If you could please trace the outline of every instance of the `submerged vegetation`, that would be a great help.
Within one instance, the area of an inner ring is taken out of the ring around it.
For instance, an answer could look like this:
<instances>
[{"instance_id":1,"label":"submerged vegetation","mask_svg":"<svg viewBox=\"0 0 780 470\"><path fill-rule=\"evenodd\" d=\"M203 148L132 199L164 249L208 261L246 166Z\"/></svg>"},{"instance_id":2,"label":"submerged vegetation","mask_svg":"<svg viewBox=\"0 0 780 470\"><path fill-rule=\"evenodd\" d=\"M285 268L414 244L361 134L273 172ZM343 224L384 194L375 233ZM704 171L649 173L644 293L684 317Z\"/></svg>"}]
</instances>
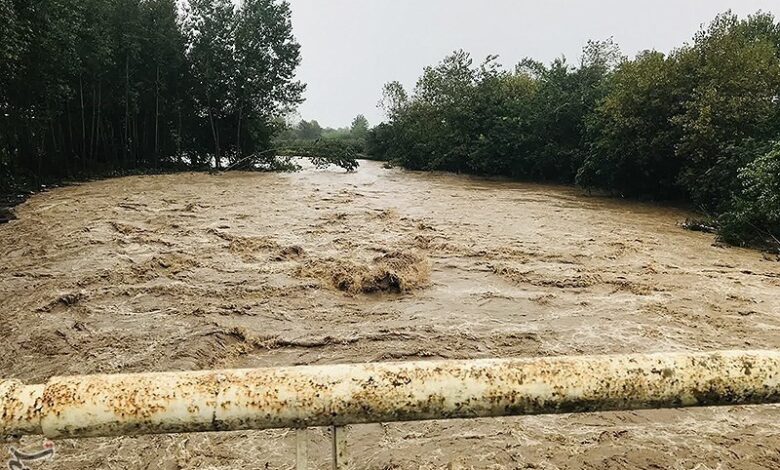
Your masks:
<instances>
[{"instance_id":1,"label":"submerged vegetation","mask_svg":"<svg viewBox=\"0 0 780 470\"><path fill-rule=\"evenodd\" d=\"M300 59L300 47L293 36L289 4L275 0L243 0L238 7L232 0L189 0L181 10L178 0L0 0L0 193L33 184L81 176L191 168L225 168L254 154L267 167L278 167L270 142L281 129L278 120L300 103L305 86L294 78ZM353 159L339 154L338 161L354 165Z\"/></svg>"},{"instance_id":2,"label":"submerged vegetation","mask_svg":"<svg viewBox=\"0 0 780 470\"><path fill-rule=\"evenodd\" d=\"M411 95L397 81L385 85L383 103L389 121L371 130L366 147L370 154L410 169L451 171L573 184L626 196L690 202L710 217L724 239L735 244L780 244L780 57L780 26L771 14L759 13L744 19L725 12L694 37L692 41L666 55L656 51L645 51L629 60L611 40L589 43L576 66L561 58L547 65L527 58L510 71L499 66L494 56L475 66L469 54L459 50L435 66L426 68Z\"/></svg>"},{"instance_id":3,"label":"submerged vegetation","mask_svg":"<svg viewBox=\"0 0 780 470\"><path fill-rule=\"evenodd\" d=\"M350 127L337 129L329 128L322 128L316 120L308 121L302 120L293 126L288 126L275 138L275 143L283 155L290 155L303 156L312 158L325 157L349 170L354 170L357 166L356 157L365 158L365 143L369 130L369 123L365 116L361 114L355 117Z\"/></svg>"}]
</instances>

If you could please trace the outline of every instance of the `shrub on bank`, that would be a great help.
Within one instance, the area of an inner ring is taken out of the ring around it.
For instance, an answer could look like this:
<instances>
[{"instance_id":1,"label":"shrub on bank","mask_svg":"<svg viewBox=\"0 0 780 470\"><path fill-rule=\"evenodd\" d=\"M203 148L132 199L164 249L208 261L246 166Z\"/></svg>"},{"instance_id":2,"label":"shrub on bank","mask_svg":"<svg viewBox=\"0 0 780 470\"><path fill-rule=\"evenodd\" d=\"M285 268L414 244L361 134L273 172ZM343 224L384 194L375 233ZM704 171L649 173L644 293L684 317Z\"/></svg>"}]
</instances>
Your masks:
<instances>
[{"instance_id":1,"label":"shrub on bank","mask_svg":"<svg viewBox=\"0 0 780 470\"><path fill-rule=\"evenodd\" d=\"M774 144L772 150L754 161L740 171L739 180L742 186L742 190L735 198L732 209L725 213L721 218L721 235L726 241L736 244L756 244L773 246L780 250L780 142Z\"/></svg>"}]
</instances>

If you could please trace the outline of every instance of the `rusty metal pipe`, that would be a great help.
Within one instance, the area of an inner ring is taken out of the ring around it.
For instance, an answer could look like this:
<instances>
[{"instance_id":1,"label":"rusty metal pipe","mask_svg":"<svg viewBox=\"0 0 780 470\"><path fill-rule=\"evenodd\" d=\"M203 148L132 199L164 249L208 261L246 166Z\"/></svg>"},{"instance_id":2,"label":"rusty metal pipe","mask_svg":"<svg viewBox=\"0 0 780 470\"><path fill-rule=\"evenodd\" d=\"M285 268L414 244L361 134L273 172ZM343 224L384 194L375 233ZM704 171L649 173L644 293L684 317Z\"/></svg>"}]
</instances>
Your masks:
<instances>
[{"instance_id":1,"label":"rusty metal pipe","mask_svg":"<svg viewBox=\"0 0 780 470\"><path fill-rule=\"evenodd\" d=\"M731 351L707 353L677 353L487 360L386 363L193 372L55 377L44 385L25 385L17 381L0 381L0 435L42 434L50 438L59 438L278 428L294 428L381 422L677 407L780 403L780 351Z\"/></svg>"}]
</instances>

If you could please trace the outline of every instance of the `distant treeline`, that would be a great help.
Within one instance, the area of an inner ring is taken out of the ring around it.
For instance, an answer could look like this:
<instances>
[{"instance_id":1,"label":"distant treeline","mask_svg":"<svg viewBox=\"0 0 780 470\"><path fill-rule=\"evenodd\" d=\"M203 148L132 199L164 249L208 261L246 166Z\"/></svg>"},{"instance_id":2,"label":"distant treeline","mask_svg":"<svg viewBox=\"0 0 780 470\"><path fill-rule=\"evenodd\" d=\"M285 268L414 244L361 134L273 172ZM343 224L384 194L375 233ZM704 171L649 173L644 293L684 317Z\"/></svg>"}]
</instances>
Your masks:
<instances>
[{"instance_id":1,"label":"distant treeline","mask_svg":"<svg viewBox=\"0 0 780 470\"><path fill-rule=\"evenodd\" d=\"M353 141L359 144L363 144L368 133L370 125L367 119L364 115L360 114L354 118L350 127L338 128L324 128L315 120L308 121L302 120L296 124L289 126L282 132L278 135L277 139L283 141L291 141L295 140L304 141L314 141L322 139L330 140Z\"/></svg>"},{"instance_id":2,"label":"distant treeline","mask_svg":"<svg viewBox=\"0 0 780 470\"><path fill-rule=\"evenodd\" d=\"M577 66L560 59L547 65L526 58L512 72L500 68L493 57L476 66L467 52L458 51L436 66L426 68L410 96L397 81L385 86L383 104L390 119L370 131L367 152L410 169L452 171L488 175L503 175L527 180L575 183L586 188L598 188L626 196L689 201L715 221L723 238L732 243L776 243L780 233L780 25L771 14L759 13L742 20L730 12L719 16L688 43L668 54L648 50L629 61L612 41L589 42Z\"/></svg>"},{"instance_id":3,"label":"distant treeline","mask_svg":"<svg viewBox=\"0 0 780 470\"><path fill-rule=\"evenodd\" d=\"M308 121L302 120L294 125L288 126L278 134L275 140L276 144L281 147L332 148L344 148L356 156L364 156L365 141L369 131L369 123L365 116L361 114L355 117L350 127L338 128L324 128L315 120Z\"/></svg>"},{"instance_id":4,"label":"distant treeline","mask_svg":"<svg viewBox=\"0 0 780 470\"><path fill-rule=\"evenodd\" d=\"M68 177L173 168L223 167L256 153L273 160L274 152L260 153L270 148L272 137L284 127L281 118L300 102L304 86L293 78L300 59L299 46L293 36L288 3L275 0L242 0L239 7L231 0L188 0L181 10L178 0L0 0L0 192L26 181L40 182Z\"/></svg>"}]
</instances>

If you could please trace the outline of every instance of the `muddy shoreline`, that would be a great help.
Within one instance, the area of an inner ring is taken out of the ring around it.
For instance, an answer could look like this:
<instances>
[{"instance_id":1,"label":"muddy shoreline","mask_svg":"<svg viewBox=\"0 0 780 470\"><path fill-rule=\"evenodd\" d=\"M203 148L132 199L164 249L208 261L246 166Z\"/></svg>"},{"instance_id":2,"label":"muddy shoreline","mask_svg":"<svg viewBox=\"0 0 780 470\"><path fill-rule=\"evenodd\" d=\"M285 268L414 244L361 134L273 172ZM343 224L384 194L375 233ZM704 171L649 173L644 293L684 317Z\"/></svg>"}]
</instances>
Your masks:
<instances>
[{"instance_id":1,"label":"muddy shoreline","mask_svg":"<svg viewBox=\"0 0 780 470\"><path fill-rule=\"evenodd\" d=\"M383 169L381 163L365 161L355 174L310 169L294 174L236 173L188 173L126 177L62 187L35 195L16 209L19 219L0 226L0 298L3 302L0 374L34 383L54 375L202 369L442 358L510 357L780 347L780 264L756 251L718 246L712 235L688 231L677 224L691 215L678 208L584 196L572 188ZM780 468L780 407L769 406L687 410L673 410L355 426L348 430L356 468ZM295 437L288 431L60 441L56 461L35 468L293 468ZM313 431L312 468L328 468L328 439L322 430ZM34 448L42 440L26 437L21 447Z\"/></svg>"}]
</instances>

